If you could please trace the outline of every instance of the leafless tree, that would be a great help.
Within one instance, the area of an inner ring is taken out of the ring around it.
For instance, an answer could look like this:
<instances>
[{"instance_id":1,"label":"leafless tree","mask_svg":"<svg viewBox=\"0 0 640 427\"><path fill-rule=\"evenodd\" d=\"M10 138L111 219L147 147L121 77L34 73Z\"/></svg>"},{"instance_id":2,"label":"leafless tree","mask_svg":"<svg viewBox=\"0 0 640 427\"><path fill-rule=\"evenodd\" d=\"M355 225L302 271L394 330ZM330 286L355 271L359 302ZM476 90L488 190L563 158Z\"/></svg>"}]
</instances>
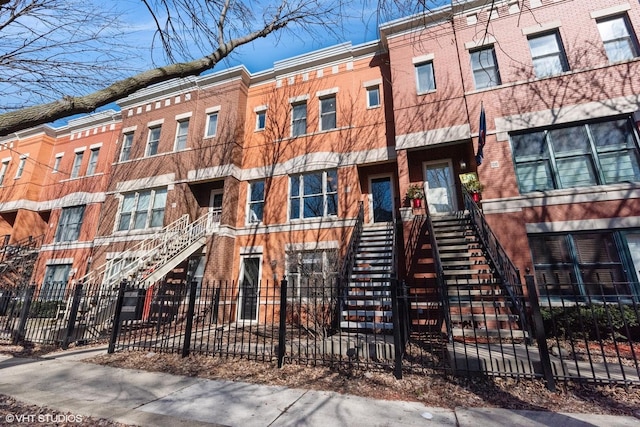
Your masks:
<instances>
[{"instance_id":1,"label":"leafless tree","mask_svg":"<svg viewBox=\"0 0 640 427\"><path fill-rule=\"evenodd\" d=\"M260 2L233 0L142 0L154 22L155 36L151 49L160 47L165 56L154 58L154 67L136 74L124 67L130 77L122 77L122 64L113 62L127 57L117 39L111 44L104 39L115 37L114 31L120 23L115 9L96 9L76 0L0 0L0 30L5 48L0 53L1 73L8 77L0 89L14 93L2 93L3 97L23 95L25 91L36 96L27 105L9 105L0 116L0 136L76 114L90 112L153 84L200 74L213 68L236 49L257 39L287 30L298 36L312 37L336 30L343 11L343 0L267 0Z\"/></svg>"}]
</instances>

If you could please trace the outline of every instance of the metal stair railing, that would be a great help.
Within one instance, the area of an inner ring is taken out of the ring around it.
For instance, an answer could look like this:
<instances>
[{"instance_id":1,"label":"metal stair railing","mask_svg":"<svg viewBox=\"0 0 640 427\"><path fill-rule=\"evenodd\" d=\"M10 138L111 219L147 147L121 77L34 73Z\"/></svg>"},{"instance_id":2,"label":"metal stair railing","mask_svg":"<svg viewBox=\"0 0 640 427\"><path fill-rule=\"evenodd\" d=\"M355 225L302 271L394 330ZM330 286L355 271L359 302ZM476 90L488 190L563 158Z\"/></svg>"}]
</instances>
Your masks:
<instances>
[{"instance_id":1,"label":"metal stair railing","mask_svg":"<svg viewBox=\"0 0 640 427\"><path fill-rule=\"evenodd\" d=\"M436 279L441 296L442 312L444 319L447 332L447 338L448 342L453 342L453 336L450 312L449 291L445 279L444 270L440 256L440 254L431 216L427 208L427 212L425 220L427 227L427 231L429 235L434 265L436 272Z\"/></svg>"},{"instance_id":2,"label":"metal stair railing","mask_svg":"<svg viewBox=\"0 0 640 427\"><path fill-rule=\"evenodd\" d=\"M152 268L157 269L160 265L165 263L197 240L206 235L211 225L211 214L202 216L192 223L189 223L189 215L185 214L177 220L156 232L150 237L138 243L129 249L119 254L118 258L109 260L101 266L77 280L81 283L101 283L101 288L107 288L117 286L121 280L131 277L140 279L140 273Z\"/></svg>"},{"instance_id":3,"label":"metal stair railing","mask_svg":"<svg viewBox=\"0 0 640 427\"><path fill-rule=\"evenodd\" d=\"M463 188L463 194L465 209L470 213L470 217L486 251L501 280L503 286L517 312L522 330L526 332L530 339L532 335L526 312L524 300L523 286L519 270L513 263L489 226L484 215L470 194Z\"/></svg>"},{"instance_id":4,"label":"metal stair railing","mask_svg":"<svg viewBox=\"0 0 640 427\"><path fill-rule=\"evenodd\" d=\"M358 205L358 210L356 218L356 222L352 231L346 253L341 265L340 275L337 279L337 285L339 298L339 302L336 306L336 321L338 326L340 325L340 321L345 304L348 292L348 286L355 259L358 246L362 232L364 221L364 205L361 200Z\"/></svg>"}]
</instances>

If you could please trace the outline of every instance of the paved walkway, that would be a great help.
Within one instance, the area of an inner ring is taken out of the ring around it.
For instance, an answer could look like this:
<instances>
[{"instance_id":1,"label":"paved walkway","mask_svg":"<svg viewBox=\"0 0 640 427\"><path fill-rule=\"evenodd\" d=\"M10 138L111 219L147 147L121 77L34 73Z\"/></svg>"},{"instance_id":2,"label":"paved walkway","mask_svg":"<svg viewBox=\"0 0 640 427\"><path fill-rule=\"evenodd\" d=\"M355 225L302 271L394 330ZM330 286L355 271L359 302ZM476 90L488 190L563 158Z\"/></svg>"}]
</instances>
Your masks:
<instances>
[{"instance_id":1,"label":"paved walkway","mask_svg":"<svg viewBox=\"0 0 640 427\"><path fill-rule=\"evenodd\" d=\"M474 408L458 408L454 410L428 407L416 402L374 400L336 393L225 381L219 381L142 371L122 369L84 363L81 359L103 353L105 349L81 349L49 355L46 359L28 359L0 356L0 393L31 404L41 405L75 415L106 418L123 423L145 426L323 426L375 427L380 426L575 426L640 426L640 420L630 417ZM0 419L0 425L17 425L17 420Z\"/></svg>"}]
</instances>

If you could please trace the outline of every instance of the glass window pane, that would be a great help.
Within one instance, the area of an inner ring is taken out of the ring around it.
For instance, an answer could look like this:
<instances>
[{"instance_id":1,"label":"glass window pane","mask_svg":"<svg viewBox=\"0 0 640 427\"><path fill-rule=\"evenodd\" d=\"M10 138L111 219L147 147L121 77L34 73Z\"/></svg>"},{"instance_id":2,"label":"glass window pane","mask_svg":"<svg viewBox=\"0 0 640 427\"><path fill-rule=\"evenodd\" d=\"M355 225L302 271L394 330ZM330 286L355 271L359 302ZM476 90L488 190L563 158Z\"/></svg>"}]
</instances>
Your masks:
<instances>
[{"instance_id":1,"label":"glass window pane","mask_svg":"<svg viewBox=\"0 0 640 427\"><path fill-rule=\"evenodd\" d=\"M130 226L131 217L131 213L121 213L118 228L119 231L128 230Z\"/></svg>"},{"instance_id":2,"label":"glass window pane","mask_svg":"<svg viewBox=\"0 0 640 427\"><path fill-rule=\"evenodd\" d=\"M577 126L550 130L549 133L550 139L556 154L580 154L590 152L590 146L588 137L585 126Z\"/></svg>"},{"instance_id":3,"label":"glass window pane","mask_svg":"<svg viewBox=\"0 0 640 427\"><path fill-rule=\"evenodd\" d=\"M300 175L295 175L297 176L292 176L290 180L291 184L291 196L294 197L299 195L300 179Z\"/></svg>"},{"instance_id":4,"label":"glass window pane","mask_svg":"<svg viewBox=\"0 0 640 427\"><path fill-rule=\"evenodd\" d=\"M543 131L539 131L518 135L512 135L511 137L514 153L516 160L529 157L538 158L549 158L548 147L545 139L547 134Z\"/></svg>"},{"instance_id":5,"label":"glass window pane","mask_svg":"<svg viewBox=\"0 0 640 427\"><path fill-rule=\"evenodd\" d=\"M304 195L322 194L322 173L316 174L307 174L303 176L303 191Z\"/></svg>"},{"instance_id":6,"label":"glass window pane","mask_svg":"<svg viewBox=\"0 0 640 427\"><path fill-rule=\"evenodd\" d=\"M336 192L338 187L337 170L329 170L331 171L327 171L327 191L330 192Z\"/></svg>"},{"instance_id":7,"label":"glass window pane","mask_svg":"<svg viewBox=\"0 0 640 427\"><path fill-rule=\"evenodd\" d=\"M430 91L435 89L435 83L433 69L433 65L430 61L429 63L421 64L416 66L417 79L418 83L418 92L425 92Z\"/></svg>"},{"instance_id":8,"label":"glass window pane","mask_svg":"<svg viewBox=\"0 0 640 427\"><path fill-rule=\"evenodd\" d=\"M597 183L593 166L588 156L583 156L581 157L575 157L559 159L557 161L558 173L561 185L561 188L566 188L584 186L595 185Z\"/></svg>"},{"instance_id":9,"label":"glass window pane","mask_svg":"<svg viewBox=\"0 0 640 427\"><path fill-rule=\"evenodd\" d=\"M218 114L216 113L212 114L209 114L208 117L207 131L206 136L215 136L217 131L217 128Z\"/></svg>"},{"instance_id":10,"label":"glass window pane","mask_svg":"<svg viewBox=\"0 0 640 427\"><path fill-rule=\"evenodd\" d=\"M253 201L260 201L264 200L264 181L261 181L257 182L251 183L251 189L250 200Z\"/></svg>"},{"instance_id":11,"label":"glass window pane","mask_svg":"<svg viewBox=\"0 0 640 427\"><path fill-rule=\"evenodd\" d=\"M552 189L554 188L553 181L551 174L550 166L548 161L538 161L540 162L522 163L517 165L517 173L520 190L523 193L533 191L542 191Z\"/></svg>"},{"instance_id":12,"label":"glass window pane","mask_svg":"<svg viewBox=\"0 0 640 427\"><path fill-rule=\"evenodd\" d=\"M632 182L640 181L640 168L636 151L634 150L626 150L621 152L614 152L600 155L599 157L605 179L605 183L607 184L627 181Z\"/></svg>"},{"instance_id":13,"label":"glass window pane","mask_svg":"<svg viewBox=\"0 0 640 427\"><path fill-rule=\"evenodd\" d=\"M304 218L320 217L324 215L324 202L323 198L320 194L319 196L305 197L304 200Z\"/></svg>"},{"instance_id":14,"label":"glass window pane","mask_svg":"<svg viewBox=\"0 0 640 427\"><path fill-rule=\"evenodd\" d=\"M133 211L134 204L135 198L135 194L126 194L124 198L121 211L124 212L129 212Z\"/></svg>"},{"instance_id":15,"label":"glass window pane","mask_svg":"<svg viewBox=\"0 0 640 427\"><path fill-rule=\"evenodd\" d=\"M160 208L164 208L165 204L166 206L167 191L166 189L162 189L160 190L156 190L154 199L153 208L155 209Z\"/></svg>"},{"instance_id":16,"label":"glass window pane","mask_svg":"<svg viewBox=\"0 0 640 427\"><path fill-rule=\"evenodd\" d=\"M373 88L369 88L367 89L368 101L368 107L372 107L379 106L380 104L379 90L378 86Z\"/></svg>"},{"instance_id":17,"label":"glass window pane","mask_svg":"<svg viewBox=\"0 0 640 427\"><path fill-rule=\"evenodd\" d=\"M634 146L633 136L633 132L627 119L618 120L591 124L589 126L599 152L602 149L610 149L632 147Z\"/></svg>"}]
</instances>

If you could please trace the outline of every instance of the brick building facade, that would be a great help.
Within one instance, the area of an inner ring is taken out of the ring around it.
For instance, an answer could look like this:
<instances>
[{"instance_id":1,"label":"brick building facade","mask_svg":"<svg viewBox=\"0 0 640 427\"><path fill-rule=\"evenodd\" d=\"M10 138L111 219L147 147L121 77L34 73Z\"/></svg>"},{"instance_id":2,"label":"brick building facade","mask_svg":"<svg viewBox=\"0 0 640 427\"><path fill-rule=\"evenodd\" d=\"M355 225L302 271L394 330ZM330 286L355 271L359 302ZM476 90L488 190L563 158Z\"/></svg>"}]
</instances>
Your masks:
<instances>
[{"instance_id":1,"label":"brick building facade","mask_svg":"<svg viewBox=\"0 0 640 427\"><path fill-rule=\"evenodd\" d=\"M379 40L355 46L347 43L274 63L274 68L253 74L241 67L150 87L118 102L121 112L104 112L73 120L61 128L42 126L1 140L0 231L14 243L28 236L45 235L32 282L74 280L123 253L187 214L191 222L208 214L214 223L203 244L175 268L199 280L260 280L266 284L287 276L294 285L301 276L327 279L336 275L362 203L366 224L401 218L408 222L414 213L404 196L411 183L426 188L427 209L434 215L463 209L461 174L475 173L484 185L482 205L487 220L520 271L535 270L538 280L551 281L569 277L586 285L607 276L616 282L638 283L640 272L640 163L637 122L640 90L634 78L640 66L636 32L640 27L640 6L635 2L607 0L528 0L516 2L465 1L381 25ZM481 164L477 160L480 108L486 113L486 143Z\"/></svg>"}]
</instances>

